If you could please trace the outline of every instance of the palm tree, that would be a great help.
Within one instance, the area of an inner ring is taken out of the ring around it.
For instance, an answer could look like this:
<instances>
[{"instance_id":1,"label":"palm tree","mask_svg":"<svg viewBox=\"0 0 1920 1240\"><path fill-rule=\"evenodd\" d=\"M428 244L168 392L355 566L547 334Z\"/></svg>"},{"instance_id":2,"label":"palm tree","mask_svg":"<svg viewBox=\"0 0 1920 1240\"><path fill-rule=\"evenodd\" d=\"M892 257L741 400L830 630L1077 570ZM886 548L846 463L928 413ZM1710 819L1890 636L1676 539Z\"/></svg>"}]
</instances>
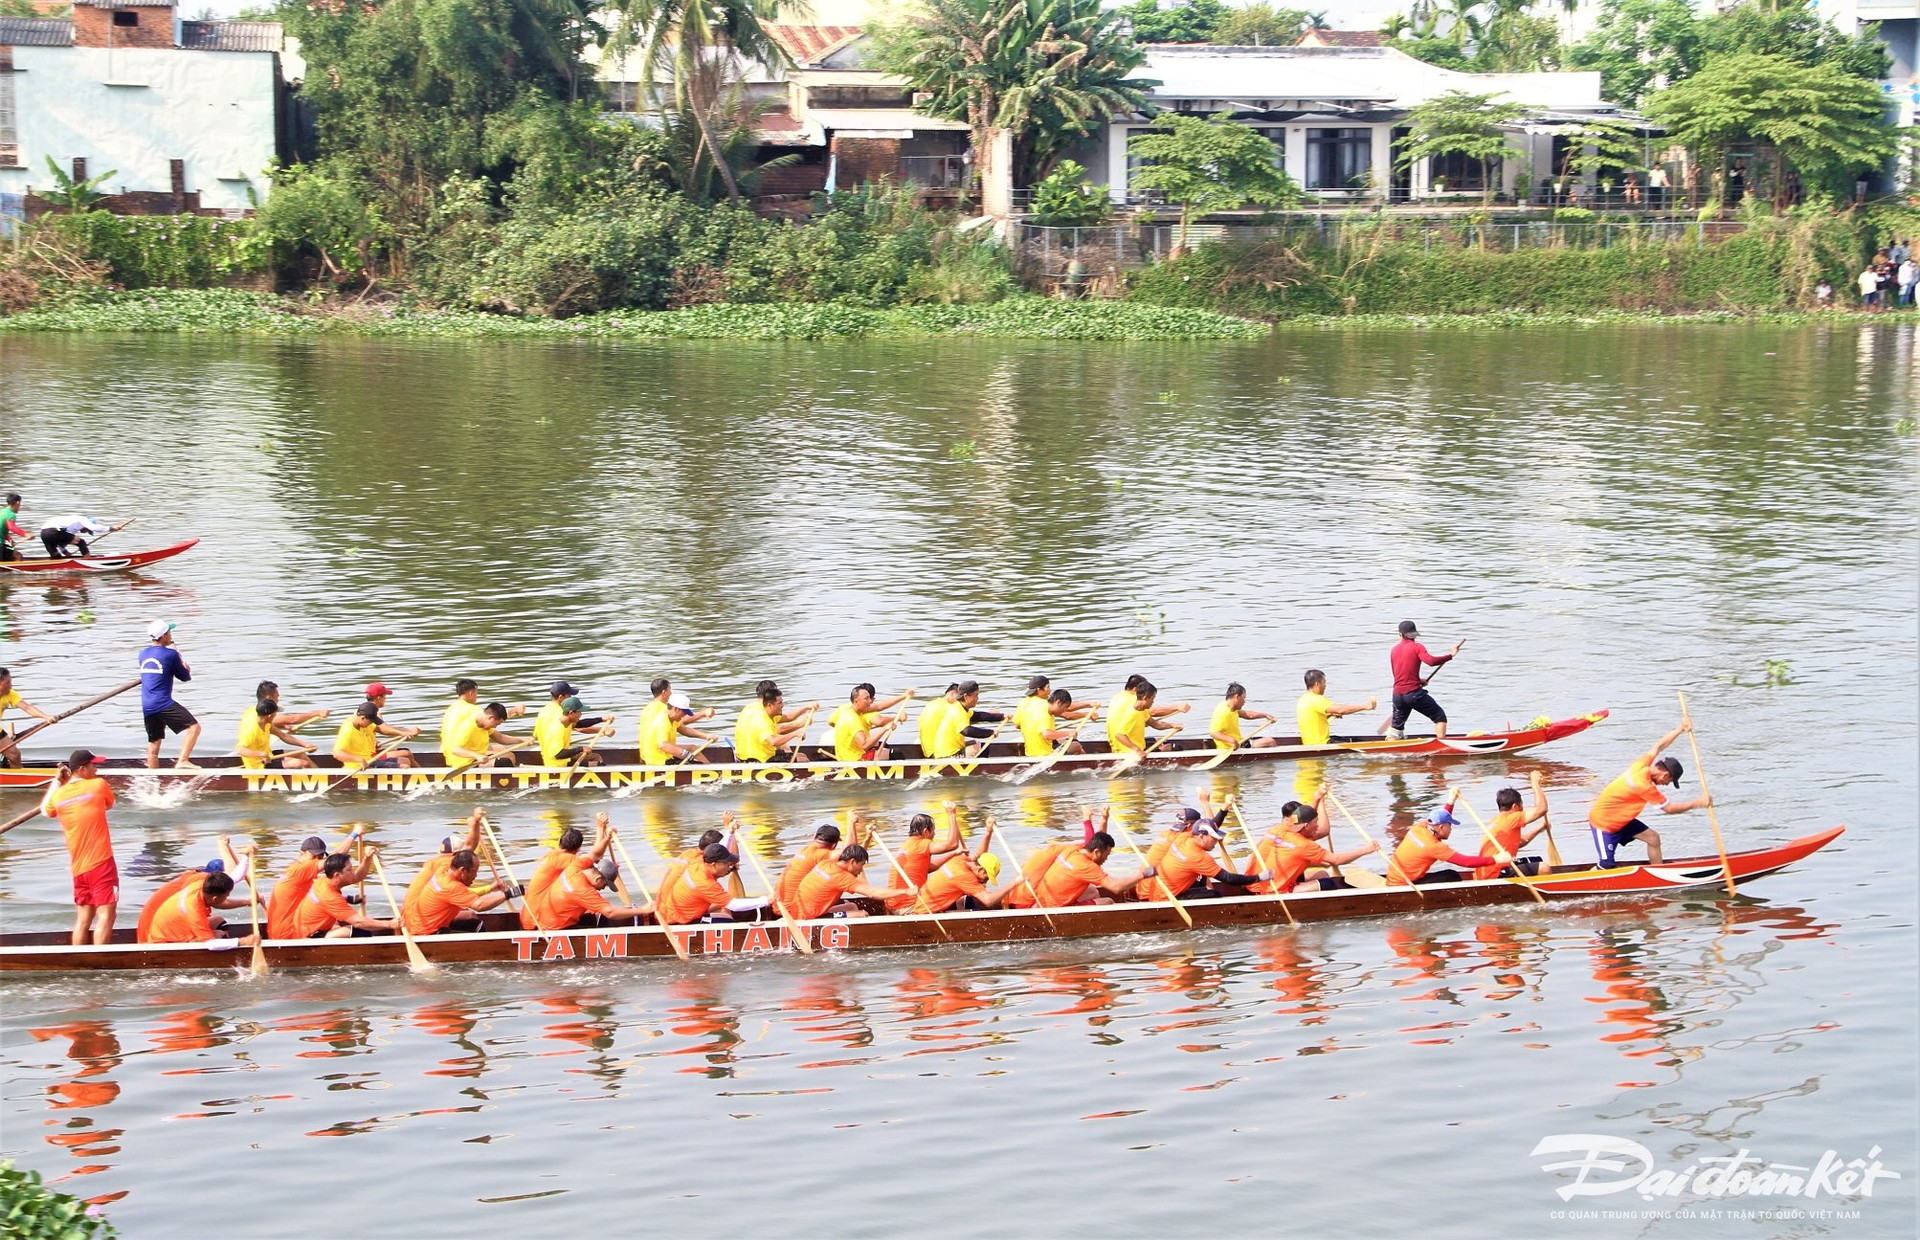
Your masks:
<instances>
[{"instance_id":1,"label":"palm tree","mask_svg":"<svg viewBox=\"0 0 1920 1240\"><path fill-rule=\"evenodd\" d=\"M620 55L638 45L657 93L660 75L671 77L674 107L694 119L709 152L722 152L725 146L711 125L717 96L710 89L718 79L715 63L728 61L735 55L768 67L788 65L788 56L765 28L780 17L784 0L620 0L610 9L617 20L607 48L610 55ZM740 198L739 182L724 156L714 164L730 199ZM804 7L785 0L786 9Z\"/></svg>"},{"instance_id":2,"label":"palm tree","mask_svg":"<svg viewBox=\"0 0 1920 1240\"><path fill-rule=\"evenodd\" d=\"M1411 31L1411 21L1404 12L1395 12L1383 21L1381 30L1387 39L1398 39L1404 37Z\"/></svg>"}]
</instances>

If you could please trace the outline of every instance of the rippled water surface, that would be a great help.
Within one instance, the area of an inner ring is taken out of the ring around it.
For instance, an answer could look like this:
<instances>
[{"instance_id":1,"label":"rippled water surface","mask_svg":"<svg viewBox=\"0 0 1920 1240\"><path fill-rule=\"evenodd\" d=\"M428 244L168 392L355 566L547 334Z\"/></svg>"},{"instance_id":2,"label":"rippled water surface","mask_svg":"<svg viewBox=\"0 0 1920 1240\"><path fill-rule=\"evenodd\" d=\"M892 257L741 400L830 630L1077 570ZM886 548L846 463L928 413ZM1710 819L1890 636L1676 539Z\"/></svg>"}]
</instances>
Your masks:
<instances>
[{"instance_id":1,"label":"rippled water surface","mask_svg":"<svg viewBox=\"0 0 1920 1240\"><path fill-rule=\"evenodd\" d=\"M859 807L890 827L950 794L1028 849L1102 803L1139 832L1206 787L1241 794L1258 822L1326 775L1366 821L1424 809L1457 781L1485 812L1497 787L1545 771L1567 853L1593 791L1670 725L1686 689L1731 847L1848 824L1838 844L1741 895L1545 911L1527 905L1305 927L793 959L394 971L108 977L10 975L0 986L0 1153L103 1205L127 1236L537 1235L757 1230L772 1235L1915 1236L1917 565L1914 328L1834 326L1298 334L1255 345L370 343L0 337L0 488L26 491L30 520L75 510L140 519L121 546L203 537L196 551L136 576L0 586L0 657L30 702L58 708L127 678L147 619L173 618L197 677L181 691L223 753L254 681L275 678L289 707L349 710L370 678L395 688L389 718L431 726L460 675L493 697L536 702L556 675L630 721L656 673L731 715L760 676L831 703L856 679L932 691L964 673L1009 704L1032 671L1101 700L1136 669L1203 713L1231 677L1286 716L1308 665L1327 669L1337 700L1383 695L1394 621L1467 651L1433 687L1462 729L1611 707L1606 725L1536 756L1429 766L1358 761L1124 778L493 799L488 807L517 859L603 808L632 830L645 868L733 809L770 859L835 811ZM145 792L126 797L113 822L129 902L208 854L218 833L254 838L283 864L300 837L362 818L406 872L468 808L453 797L311 801ZM1779 1164L1876 1157L1892 1172L1872 1193L1789 1198L1562 1197L1535 1144L1571 1132L1638 1141L1668 1173L1741 1152ZM58 829L29 824L0 841L0 919L7 930L62 927L70 915ZM59 746L137 749L138 707L124 698L61 726ZM1663 822L1671 853L1711 848L1699 814Z\"/></svg>"}]
</instances>

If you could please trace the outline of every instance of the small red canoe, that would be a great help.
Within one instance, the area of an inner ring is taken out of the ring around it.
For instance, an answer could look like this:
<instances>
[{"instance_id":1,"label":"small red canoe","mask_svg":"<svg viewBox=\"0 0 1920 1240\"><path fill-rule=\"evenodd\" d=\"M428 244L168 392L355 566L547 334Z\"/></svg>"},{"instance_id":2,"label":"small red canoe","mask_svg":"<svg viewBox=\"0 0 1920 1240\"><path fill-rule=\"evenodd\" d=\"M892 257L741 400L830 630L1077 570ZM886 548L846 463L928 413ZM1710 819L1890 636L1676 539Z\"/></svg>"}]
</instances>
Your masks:
<instances>
[{"instance_id":1,"label":"small red canoe","mask_svg":"<svg viewBox=\"0 0 1920 1240\"><path fill-rule=\"evenodd\" d=\"M52 558L28 558L0 561L0 570L20 574L106 573L139 568L182 554L197 544L198 539L191 539L168 547L122 555L93 555Z\"/></svg>"}]
</instances>

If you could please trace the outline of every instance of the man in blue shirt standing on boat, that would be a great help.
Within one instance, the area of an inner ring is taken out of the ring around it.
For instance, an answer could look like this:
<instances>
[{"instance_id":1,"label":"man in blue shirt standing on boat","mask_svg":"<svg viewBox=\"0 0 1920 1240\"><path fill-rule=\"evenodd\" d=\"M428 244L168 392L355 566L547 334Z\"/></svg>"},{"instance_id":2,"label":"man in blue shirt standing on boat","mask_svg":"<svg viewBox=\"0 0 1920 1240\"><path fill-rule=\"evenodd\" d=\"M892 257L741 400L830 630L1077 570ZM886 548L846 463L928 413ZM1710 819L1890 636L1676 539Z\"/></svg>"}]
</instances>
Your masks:
<instances>
[{"instance_id":1,"label":"man in blue shirt standing on boat","mask_svg":"<svg viewBox=\"0 0 1920 1240\"><path fill-rule=\"evenodd\" d=\"M145 766L157 770L162 739L168 730L182 735L181 750L174 766L181 770L201 769L189 760L202 728L190 711L173 699L172 691L175 681L191 681L190 668L174 646L174 623L156 619L147 629L151 643L141 652L139 666L142 684L142 709L148 745Z\"/></svg>"}]
</instances>

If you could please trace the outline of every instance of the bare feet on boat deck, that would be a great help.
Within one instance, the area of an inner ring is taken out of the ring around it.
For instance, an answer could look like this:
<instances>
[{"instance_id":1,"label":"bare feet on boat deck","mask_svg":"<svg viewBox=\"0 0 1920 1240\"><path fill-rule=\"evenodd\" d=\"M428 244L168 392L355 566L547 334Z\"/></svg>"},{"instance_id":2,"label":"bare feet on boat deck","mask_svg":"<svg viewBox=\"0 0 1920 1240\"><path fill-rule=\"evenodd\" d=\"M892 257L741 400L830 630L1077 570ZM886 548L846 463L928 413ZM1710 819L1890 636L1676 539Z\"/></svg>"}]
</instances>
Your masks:
<instances>
[{"instance_id":1,"label":"bare feet on boat deck","mask_svg":"<svg viewBox=\"0 0 1920 1240\"><path fill-rule=\"evenodd\" d=\"M197 764L185 759L177 759L175 765L175 770L194 771L199 771L204 769Z\"/></svg>"}]
</instances>

